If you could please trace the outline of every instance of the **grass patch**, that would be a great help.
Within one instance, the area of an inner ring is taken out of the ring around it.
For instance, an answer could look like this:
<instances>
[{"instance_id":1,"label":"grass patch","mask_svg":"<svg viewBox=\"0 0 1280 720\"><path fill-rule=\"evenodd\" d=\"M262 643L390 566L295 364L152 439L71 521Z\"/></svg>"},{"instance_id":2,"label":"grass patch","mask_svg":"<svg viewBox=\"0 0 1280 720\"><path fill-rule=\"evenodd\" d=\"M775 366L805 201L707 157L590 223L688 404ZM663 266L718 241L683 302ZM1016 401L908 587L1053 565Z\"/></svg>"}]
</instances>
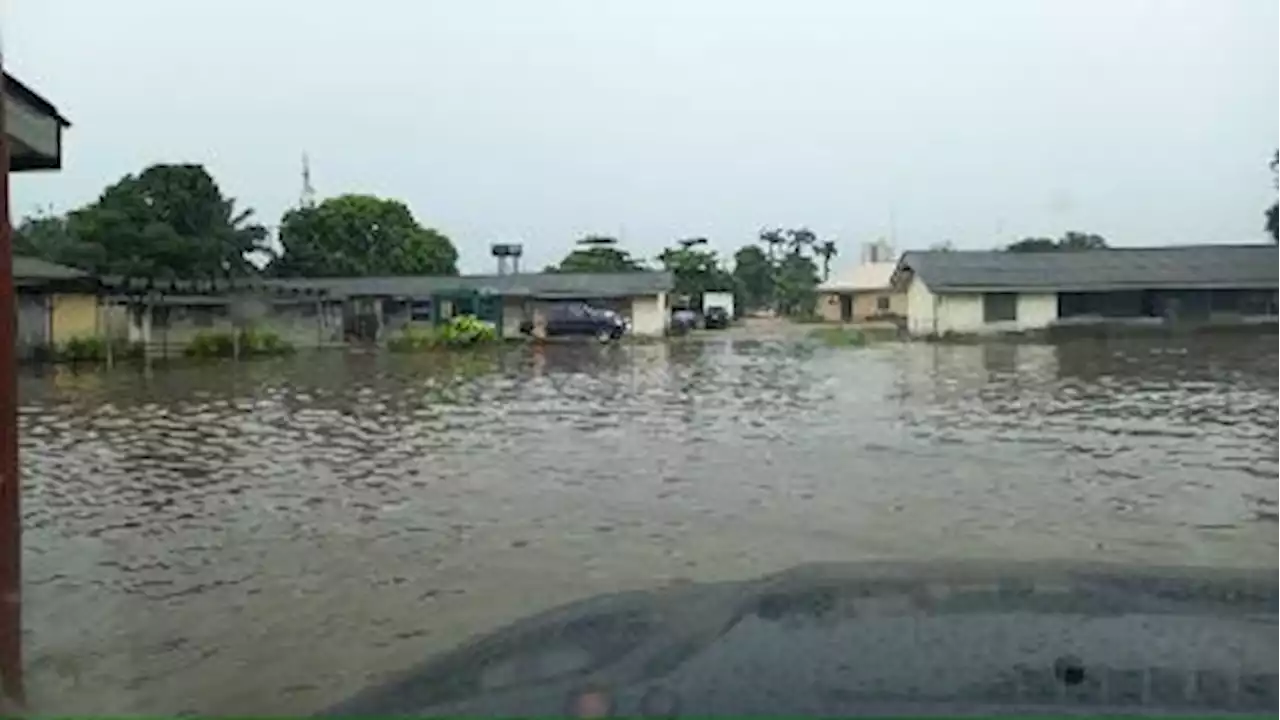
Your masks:
<instances>
[{"instance_id":1,"label":"grass patch","mask_svg":"<svg viewBox=\"0 0 1280 720\"><path fill-rule=\"evenodd\" d=\"M810 338L817 340L830 347L861 347L868 344L869 339L866 333L855 328L841 327L824 327L812 330L809 334Z\"/></svg>"}]
</instances>

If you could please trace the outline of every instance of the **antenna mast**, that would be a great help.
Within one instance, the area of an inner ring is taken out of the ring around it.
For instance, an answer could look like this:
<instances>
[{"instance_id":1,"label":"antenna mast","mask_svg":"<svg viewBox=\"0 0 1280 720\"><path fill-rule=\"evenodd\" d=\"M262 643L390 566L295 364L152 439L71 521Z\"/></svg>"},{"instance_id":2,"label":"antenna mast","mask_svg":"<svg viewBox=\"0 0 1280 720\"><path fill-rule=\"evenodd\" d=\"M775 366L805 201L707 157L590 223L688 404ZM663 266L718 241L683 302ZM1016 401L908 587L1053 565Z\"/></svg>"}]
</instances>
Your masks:
<instances>
[{"instance_id":1,"label":"antenna mast","mask_svg":"<svg viewBox=\"0 0 1280 720\"><path fill-rule=\"evenodd\" d=\"M304 152L302 156L302 167L301 172L302 186L300 198L300 206L303 208L310 208L315 206L315 190L311 182L311 174L308 154Z\"/></svg>"}]
</instances>

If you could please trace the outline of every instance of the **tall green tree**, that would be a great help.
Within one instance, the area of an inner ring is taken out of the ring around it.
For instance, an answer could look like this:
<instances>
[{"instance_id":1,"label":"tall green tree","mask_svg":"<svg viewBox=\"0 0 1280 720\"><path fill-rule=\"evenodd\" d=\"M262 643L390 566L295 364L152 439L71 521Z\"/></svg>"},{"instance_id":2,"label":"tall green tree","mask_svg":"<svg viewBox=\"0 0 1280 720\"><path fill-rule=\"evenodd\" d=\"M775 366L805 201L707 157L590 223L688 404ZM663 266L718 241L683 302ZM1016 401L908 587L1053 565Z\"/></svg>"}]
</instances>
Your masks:
<instances>
[{"instance_id":1,"label":"tall green tree","mask_svg":"<svg viewBox=\"0 0 1280 720\"><path fill-rule=\"evenodd\" d=\"M644 266L626 251L618 247L617 238L599 235L589 235L577 241L575 248L557 265L546 267L548 272L575 273L612 273L644 271Z\"/></svg>"},{"instance_id":2,"label":"tall green tree","mask_svg":"<svg viewBox=\"0 0 1280 720\"><path fill-rule=\"evenodd\" d=\"M673 247L666 248L658 257L659 263L674 275L674 290L676 294L690 297L694 307L700 307L704 293L708 291L732 290L734 285L733 277L721 264L717 253L709 248L709 244L706 238L690 238L678 241Z\"/></svg>"},{"instance_id":3,"label":"tall green tree","mask_svg":"<svg viewBox=\"0 0 1280 720\"><path fill-rule=\"evenodd\" d=\"M760 245L752 244L744 246L735 252L733 274L739 305L743 310L755 310L769 307L773 299L775 272L774 264Z\"/></svg>"},{"instance_id":4,"label":"tall green tree","mask_svg":"<svg viewBox=\"0 0 1280 720\"><path fill-rule=\"evenodd\" d=\"M283 250L268 266L269 272L281 277L304 277L440 275L457 275L457 252L450 239L436 230L421 226L406 205L400 201L367 195L349 194L326 199L315 206L294 209L285 213L281 222L279 240Z\"/></svg>"},{"instance_id":5,"label":"tall green tree","mask_svg":"<svg viewBox=\"0 0 1280 720\"><path fill-rule=\"evenodd\" d=\"M252 210L237 209L234 200L223 196L216 182L201 165L160 165L151 166L137 175L129 175L107 188L96 201L63 217L47 216L21 222L16 243L17 250L98 274L140 278L182 278L199 279L237 277L253 274L257 270L245 256L266 247L267 230L252 220Z\"/></svg>"},{"instance_id":6,"label":"tall green tree","mask_svg":"<svg viewBox=\"0 0 1280 720\"><path fill-rule=\"evenodd\" d=\"M775 299L777 309L781 314L798 317L812 315L816 305L816 287L818 283L817 267L811 258L801 253L790 253L779 263L776 276Z\"/></svg>"}]
</instances>

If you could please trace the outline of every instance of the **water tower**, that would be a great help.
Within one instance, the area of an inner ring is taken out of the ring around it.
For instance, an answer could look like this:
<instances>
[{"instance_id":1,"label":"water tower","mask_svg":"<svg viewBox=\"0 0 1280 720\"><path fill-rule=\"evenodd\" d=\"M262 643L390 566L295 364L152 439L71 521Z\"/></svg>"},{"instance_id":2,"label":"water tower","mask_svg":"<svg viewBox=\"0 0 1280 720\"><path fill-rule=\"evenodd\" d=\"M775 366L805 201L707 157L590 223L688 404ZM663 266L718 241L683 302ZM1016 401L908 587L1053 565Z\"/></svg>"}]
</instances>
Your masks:
<instances>
[{"instance_id":1,"label":"water tower","mask_svg":"<svg viewBox=\"0 0 1280 720\"><path fill-rule=\"evenodd\" d=\"M491 245L491 255L497 259L497 275L518 274L520 259L522 255L522 245L510 243L497 243Z\"/></svg>"}]
</instances>

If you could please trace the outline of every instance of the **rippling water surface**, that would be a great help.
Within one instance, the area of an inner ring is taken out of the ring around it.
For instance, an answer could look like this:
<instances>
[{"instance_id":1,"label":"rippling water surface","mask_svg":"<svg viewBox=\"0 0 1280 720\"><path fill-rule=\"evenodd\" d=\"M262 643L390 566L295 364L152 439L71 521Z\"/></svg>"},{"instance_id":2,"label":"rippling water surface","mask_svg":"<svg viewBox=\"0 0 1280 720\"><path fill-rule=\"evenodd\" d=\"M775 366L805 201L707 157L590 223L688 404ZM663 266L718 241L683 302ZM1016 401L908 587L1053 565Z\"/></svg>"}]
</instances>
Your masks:
<instances>
[{"instance_id":1,"label":"rippling water surface","mask_svg":"<svg viewBox=\"0 0 1280 720\"><path fill-rule=\"evenodd\" d=\"M889 345L863 349L825 349L794 342L740 340L728 335L704 342L617 347L517 348L495 357L430 358L330 353L255 364L22 378L21 422L25 494L28 661L34 706L49 713L306 713L478 633L563 602L605 592L696 580L744 578L808 562L898 558L1070 558L1120 562L1272 567L1276 564L1277 348L1275 335L1186 345L1145 342L969 346Z\"/></svg>"}]
</instances>

